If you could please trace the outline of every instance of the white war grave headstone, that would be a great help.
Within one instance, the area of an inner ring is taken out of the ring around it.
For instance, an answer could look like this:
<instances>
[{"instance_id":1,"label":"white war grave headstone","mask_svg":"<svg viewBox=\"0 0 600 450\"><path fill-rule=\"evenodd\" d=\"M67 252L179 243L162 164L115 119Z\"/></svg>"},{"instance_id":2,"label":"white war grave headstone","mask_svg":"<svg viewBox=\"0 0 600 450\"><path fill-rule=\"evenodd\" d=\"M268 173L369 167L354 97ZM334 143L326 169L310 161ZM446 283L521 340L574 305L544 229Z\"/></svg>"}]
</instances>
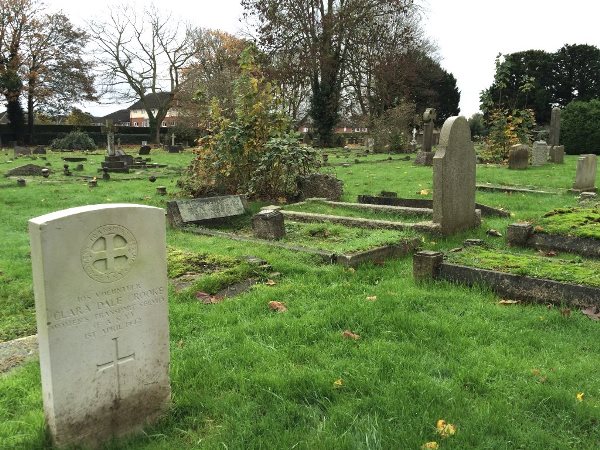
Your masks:
<instances>
[{"instance_id":1,"label":"white war grave headstone","mask_svg":"<svg viewBox=\"0 0 600 450\"><path fill-rule=\"evenodd\" d=\"M29 224L44 409L46 421L55 446L99 446L102 442L138 431L146 424L155 421L165 410L170 403L168 306L164 209L147 206L123 204L81 206L30 219Z\"/></svg>"},{"instance_id":2,"label":"white war grave headstone","mask_svg":"<svg viewBox=\"0 0 600 450\"><path fill-rule=\"evenodd\" d=\"M467 120L462 116L455 116L447 119L442 127L439 146L433 160L433 222L440 224L442 233L448 235L475 227L480 224L480 217L475 206L476 180L476 156Z\"/></svg>"}]
</instances>

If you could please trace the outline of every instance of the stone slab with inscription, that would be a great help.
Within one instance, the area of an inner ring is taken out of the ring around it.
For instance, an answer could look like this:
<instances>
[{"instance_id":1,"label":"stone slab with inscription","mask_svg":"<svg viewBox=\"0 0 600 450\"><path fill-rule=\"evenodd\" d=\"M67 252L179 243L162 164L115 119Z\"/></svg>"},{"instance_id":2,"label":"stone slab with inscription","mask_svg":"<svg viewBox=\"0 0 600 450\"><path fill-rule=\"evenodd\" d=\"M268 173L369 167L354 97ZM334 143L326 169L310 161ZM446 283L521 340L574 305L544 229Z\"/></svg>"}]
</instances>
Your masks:
<instances>
[{"instance_id":1,"label":"stone slab with inscription","mask_svg":"<svg viewBox=\"0 0 600 450\"><path fill-rule=\"evenodd\" d=\"M243 215L248 209L247 201L244 195L229 195L225 196L220 196L170 201L167 205L167 217L171 225L176 226L198 223L209 220L221 219Z\"/></svg>"},{"instance_id":2,"label":"stone slab with inscription","mask_svg":"<svg viewBox=\"0 0 600 450\"><path fill-rule=\"evenodd\" d=\"M138 431L146 424L156 420L168 406L170 400L168 307L164 210L147 206L123 204L109 204L77 207L30 219L29 224L44 409L48 428L55 446L100 446L102 442Z\"/></svg>"}]
</instances>

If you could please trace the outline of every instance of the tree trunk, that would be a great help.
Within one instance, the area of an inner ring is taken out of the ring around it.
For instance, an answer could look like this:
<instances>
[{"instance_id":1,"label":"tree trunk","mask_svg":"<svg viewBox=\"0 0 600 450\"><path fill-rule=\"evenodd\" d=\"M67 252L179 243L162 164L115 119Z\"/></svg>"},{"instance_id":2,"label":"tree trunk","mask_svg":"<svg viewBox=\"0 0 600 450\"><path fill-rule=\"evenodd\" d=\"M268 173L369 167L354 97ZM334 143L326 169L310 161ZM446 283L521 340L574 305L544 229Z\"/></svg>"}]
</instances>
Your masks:
<instances>
[{"instance_id":1,"label":"tree trunk","mask_svg":"<svg viewBox=\"0 0 600 450\"><path fill-rule=\"evenodd\" d=\"M28 127L28 137L30 145L34 144L34 104L35 82L35 77L29 77L28 84L27 109Z\"/></svg>"}]
</instances>

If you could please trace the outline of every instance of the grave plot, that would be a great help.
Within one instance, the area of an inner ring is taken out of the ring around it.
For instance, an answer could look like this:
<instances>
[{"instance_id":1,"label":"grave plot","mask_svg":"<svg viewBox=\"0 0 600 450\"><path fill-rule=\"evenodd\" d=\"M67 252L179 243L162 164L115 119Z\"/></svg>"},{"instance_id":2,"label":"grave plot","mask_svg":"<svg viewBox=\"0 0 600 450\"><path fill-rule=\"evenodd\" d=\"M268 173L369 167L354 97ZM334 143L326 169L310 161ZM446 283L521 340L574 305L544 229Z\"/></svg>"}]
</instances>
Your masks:
<instances>
[{"instance_id":1,"label":"grave plot","mask_svg":"<svg viewBox=\"0 0 600 450\"><path fill-rule=\"evenodd\" d=\"M593 260L586 260L579 257L551 257L552 254L536 255L529 252L511 252L483 247L471 246L445 254L438 252L427 251L416 253L413 262L413 274L416 281L431 279L445 280L468 285L482 284L488 286L500 296L510 299L546 304L567 305L584 308L591 307L596 308L600 307L600 262Z\"/></svg>"},{"instance_id":2,"label":"grave plot","mask_svg":"<svg viewBox=\"0 0 600 450\"><path fill-rule=\"evenodd\" d=\"M167 250L167 271L169 280L175 291L180 292L191 290L204 295L196 295L196 298L204 303L217 303L226 298L237 295L250 289L256 283L267 280L273 276L270 265L265 261L251 256L239 259L211 254L195 253L170 247Z\"/></svg>"},{"instance_id":3,"label":"grave plot","mask_svg":"<svg viewBox=\"0 0 600 450\"><path fill-rule=\"evenodd\" d=\"M560 251L569 252L591 257L600 258L600 206L591 208L564 208L556 209L547 213L539 220L534 223L517 223L509 225L507 234L508 244L518 246L527 246L549 251Z\"/></svg>"},{"instance_id":4,"label":"grave plot","mask_svg":"<svg viewBox=\"0 0 600 450\"><path fill-rule=\"evenodd\" d=\"M353 266L365 261L381 261L387 258L403 256L414 251L419 245L421 239L412 231L381 229L370 229L340 225L328 222L322 223L306 223L287 220L283 224L281 237L276 240L272 240L257 238L251 222L251 216L236 217L231 224L222 223L211 228L186 226L183 230L197 234L221 237L238 241L257 243L320 256L325 262Z\"/></svg>"}]
</instances>

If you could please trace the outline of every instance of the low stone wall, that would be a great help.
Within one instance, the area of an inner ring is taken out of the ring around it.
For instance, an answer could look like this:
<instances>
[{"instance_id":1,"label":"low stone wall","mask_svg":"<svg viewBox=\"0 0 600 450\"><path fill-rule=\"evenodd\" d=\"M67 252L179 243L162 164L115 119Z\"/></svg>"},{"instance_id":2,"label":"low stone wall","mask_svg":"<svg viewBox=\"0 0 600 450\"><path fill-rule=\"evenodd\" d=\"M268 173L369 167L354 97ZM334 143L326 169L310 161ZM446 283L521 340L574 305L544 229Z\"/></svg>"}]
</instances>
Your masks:
<instances>
[{"instance_id":1,"label":"low stone wall","mask_svg":"<svg viewBox=\"0 0 600 450\"><path fill-rule=\"evenodd\" d=\"M415 251L420 245L419 239L415 238L398 244L390 245L351 254L341 254L336 256L336 262L341 265L349 267L354 267L362 263L370 261L378 261L390 258L396 258L404 256Z\"/></svg>"},{"instance_id":2,"label":"low stone wall","mask_svg":"<svg viewBox=\"0 0 600 450\"><path fill-rule=\"evenodd\" d=\"M589 257L600 258L600 240L591 238L585 238L543 233L535 233L531 224L523 223L516 223L509 225L507 232L507 240L509 245L525 247L532 247L537 249L567 252Z\"/></svg>"},{"instance_id":3,"label":"low stone wall","mask_svg":"<svg viewBox=\"0 0 600 450\"><path fill-rule=\"evenodd\" d=\"M568 304L575 307L600 306L600 288L565 283L551 280L518 275L443 262L443 255L438 252L419 252L414 255L413 264L413 271L415 280L422 281L429 279L445 280L466 285L482 284L488 286L499 295L513 299L544 304Z\"/></svg>"}]
</instances>

